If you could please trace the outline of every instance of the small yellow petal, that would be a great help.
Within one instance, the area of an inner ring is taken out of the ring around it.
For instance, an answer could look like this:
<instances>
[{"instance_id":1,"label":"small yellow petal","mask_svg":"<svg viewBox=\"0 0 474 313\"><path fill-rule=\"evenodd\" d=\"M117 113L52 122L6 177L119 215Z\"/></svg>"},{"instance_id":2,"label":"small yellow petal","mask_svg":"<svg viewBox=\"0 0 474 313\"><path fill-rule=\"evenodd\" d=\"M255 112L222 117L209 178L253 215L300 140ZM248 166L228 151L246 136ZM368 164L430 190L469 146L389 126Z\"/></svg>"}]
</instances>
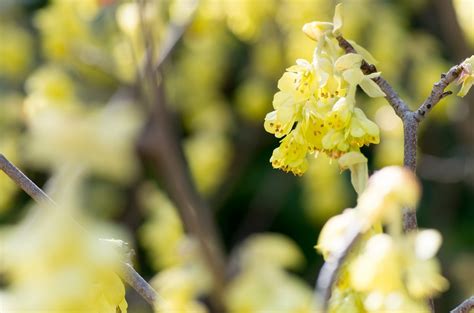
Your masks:
<instances>
[{"instance_id":1,"label":"small yellow petal","mask_svg":"<svg viewBox=\"0 0 474 313\"><path fill-rule=\"evenodd\" d=\"M335 36L339 36L341 34L341 30L343 25L342 14L342 4L338 4L335 8L335 12L334 16L333 21L334 26L333 33Z\"/></svg>"},{"instance_id":2,"label":"small yellow petal","mask_svg":"<svg viewBox=\"0 0 474 313\"><path fill-rule=\"evenodd\" d=\"M355 42L351 40L348 40L349 43L353 46L357 53L363 56L364 60L371 64L376 65L377 65L378 62L366 49L359 45Z\"/></svg>"},{"instance_id":3,"label":"small yellow petal","mask_svg":"<svg viewBox=\"0 0 474 313\"><path fill-rule=\"evenodd\" d=\"M357 85L361 83L361 82L364 78L364 76L362 72L359 68L352 68L354 69L349 69L345 71L344 70L343 76L346 81L350 84L353 85Z\"/></svg>"},{"instance_id":4,"label":"small yellow petal","mask_svg":"<svg viewBox=\"0 0 474 313\"><path fill-rule=\"evenodd\" d=\"M360 82L361 87L367 95L373 98L380 97L385 97L386 95L374 81L367 77L364 77Z\"/></svg>"},{"instance_id":5,"label":"small yellow petal","mask_svg":"<svg viewBox=\"0 0 474 313\"><path fill-rule=\"evenodd\" d=\"M359 68L361 64L362 59L363 59L361 55L360 54L352 53L348 53L338 58L336 62L335 61L335 66L338 71L343 71L349 69L355 68Z\"/></svg>"},{"instance_id":6,"label":"small yellow petal","mask_svg":"<svg viewBox=\"0 0 474 313\"><path fill-rule=\"evenodd\" d=\"M302 30L309 38L313 40L318 41L326 34L333 29L333 24L328 22L310 22L312 23L307 23L303 26Z\"/></svg>"}]
</instances>

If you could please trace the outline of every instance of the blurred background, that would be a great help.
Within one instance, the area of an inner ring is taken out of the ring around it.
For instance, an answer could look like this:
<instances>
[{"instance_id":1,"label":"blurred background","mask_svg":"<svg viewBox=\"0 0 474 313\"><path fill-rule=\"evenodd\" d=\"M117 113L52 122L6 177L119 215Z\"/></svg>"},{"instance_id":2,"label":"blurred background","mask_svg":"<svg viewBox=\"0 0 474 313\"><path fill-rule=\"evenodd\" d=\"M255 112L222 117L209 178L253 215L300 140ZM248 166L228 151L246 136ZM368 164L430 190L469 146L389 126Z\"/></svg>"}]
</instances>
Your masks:
<instances>
[{"instance_id":1,"label":"blurred background","mask_svg":"<svg viewBox=\"0 0 474 313\"><path fill-rule=\"evenodd\" d=\"M310 168L303 178L272 169L269 159L279 140L263 130L264 115L272 110L272 98L282 73L299 58L311 59L314 43L301 32L302 24L315 20L331 22L335 3L345 3L343 35L368 49L378 61L377 68L414 110L425 98L442 73L474 53L474 2L470 0L259 0L201 0L199 4L186 0L146 1L141 18L136 2L113 0L0 0L0 151L21 168L39 185L45 185L59 164L73 160L86 163L92 169L82 194L82 205L93 218L117 224L121 233L136 248L139 272L149 279L174 261L162 257L179 225L176 216L161 208L174 206L166 197L167 175L163 176L135 153L140 130L151 113L146 101L133 95L142 88L140 71L146 52L144 41L153 41L153 55L160 55L169 44L173 28L185 31L161 67L167 109L197 189L214 216L227 254L231 255L252 233L282 233L301 254L302 263L291 271L311 288L323 262L314 248L320 229L328 218L355 204L356 195L350 185L348 173L340 173L338 166L323 156L311 160ZM423 196L418 211L419 227L439 229L444 239L440 254L444 274L451 283L449 290L435 301L438 311L447 311L474 292L474 101L472 92L464 98L451 96L441 101L421 126L419 137L418 173L423 185ZM360 96L357 103L381 129L381 143L365 149L371 172L388 165L401 165L403 161L403 136L401 123L384 100ZM25 214L28 197L17 189L2 172L0 176L0 224L17 224ZM130 294L130 312L145 311L143 302ZM140 23L146 21L150 31L144 35ZM128 104L110 110L111 101ZM40 114L46 110L52 110L61 114ZM449 86L456 93L459 86Z\"/></svg>"}]
</instances>

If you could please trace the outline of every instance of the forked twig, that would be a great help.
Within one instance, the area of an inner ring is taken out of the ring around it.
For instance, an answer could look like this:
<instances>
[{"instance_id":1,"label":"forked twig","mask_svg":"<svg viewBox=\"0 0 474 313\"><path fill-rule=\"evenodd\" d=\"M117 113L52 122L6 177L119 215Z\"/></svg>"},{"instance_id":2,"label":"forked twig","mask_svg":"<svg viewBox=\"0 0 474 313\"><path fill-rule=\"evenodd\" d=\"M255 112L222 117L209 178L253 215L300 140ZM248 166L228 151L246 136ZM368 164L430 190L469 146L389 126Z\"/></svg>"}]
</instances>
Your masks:
<instances>
[{"instance_id":1,"label":"forked twig","mask_svg":"<svg viewBox=\"0 0 474 313\"><path fill-rule=\"evenodd\" d=\"M417 136L418 125L440 100L452 93L448 91L444 89L455 80L462 73L462 65L455 65L446 73L441 75L441 80L434 84L433 88L429 96L420 106L416 111L411 111L408 106L394 90L390 84L381 76L372 79L386 95L386 99L403 122L404 132L404 166L410 169L411 171L416 172L416 162ZM327 311L329 306L332 290L340 268L346 259L352 248L361 234L360 229L356 229L357 233L350 232L348 236L345 248L329 262L325 263L320 272L317 282L317 290L319 298L322 300L323 312ZM410 208L405 208L403 214L403 230L406 232L417 230L417 222L415 209ZM337 40L341 48L347 53L357 53L351 43L341 36L337 36ZM361 64L361 69L366 75L377 72L376 67L363 60Z\"/></svg>"}]
</instances>

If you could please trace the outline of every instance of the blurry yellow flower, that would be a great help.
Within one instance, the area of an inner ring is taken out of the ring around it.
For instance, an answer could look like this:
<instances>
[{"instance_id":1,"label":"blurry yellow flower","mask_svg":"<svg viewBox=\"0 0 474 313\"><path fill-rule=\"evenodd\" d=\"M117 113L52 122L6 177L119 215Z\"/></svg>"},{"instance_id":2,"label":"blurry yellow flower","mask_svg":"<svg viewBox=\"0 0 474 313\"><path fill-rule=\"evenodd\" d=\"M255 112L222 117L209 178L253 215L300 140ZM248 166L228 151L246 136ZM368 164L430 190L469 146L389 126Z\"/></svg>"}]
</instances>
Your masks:
<instances>
[{"instance_id":1,"label":"blurry yellow flower","mask_svg":"<svg viewBox=\"0 0 474 313\"><path fill-rule=\"evenodd\" d=\"M312 313L312 292L310 287L297 277L288 273L281 269L266 265L264 262L249 268L247 267L242 268L240 272L228 285L225 295L225 301L227 308L230 313L251 313L270 312L293 313Z\"/></svg>"},{"instance_id":2,"label":"blurry yellow flower","mask_svg":"<svg viewBox=\"0 0 474 313\"><path fill-rule=\"evenodd\" d=\"M147 220L139 230L139 238L142 244L150 254L151 263L156 270L176 265L181 262L181 258L178 247L185 237L183 226L179 216L172 202L159 190L151 184L147 184L142 187L140 191L140 201L145 208L148 216Z\"/></svg>"},{"instance_id":3,"label":"blurry yellow flower","mask_svg":"<svg viewBox=\"0 0 474 313\"><path fill-rule=\"evenodd\" d=\"M51 108L35 116L30 122L28 130L27 141L28 160L32 165L45 168L56 168L66 164L73 164L84 167L97 174L119 181L127 181L137 172L133 140L138 133L141 122L140 113L130 104L116 103L99 110L91 110L86 112L82 110L66 111Z\"/></svg>"},{"instance_id":4,"label":"blurry yellow flower","mask_svg":"<svg viewBox=\"0 0 474 313\"><path fill-rule=\"evenodd\" d=\"M2 42L0 45L0 77L16 80L21 79L28 69L32 59L31 51L33 50L33 43L31 37L27 31L10 23L6 23L2 21L0 24L0 38L2 38ZM2 17L3 20L6 17Z\"/></svg>"},{"instance_id":5,"label":"blurry yellow flower","mask_svg":"<svg viewBox=\"0 0 474 313\"><path fill-rule=\"evenodd\" d=\"M348 231L352 225L356 225L358 222L357 212L353 209L347 209L343 211L343 213L330 218L323 227L320 233L317 244L315 247L323 256L324 260L330 260L334 256L338 255L345 247L347 243L347 239Z\"/></svg>"},{"instance_id":6,"label":"blurry yellow flower","mask_svg":"<svg viewBox=\"0 0 474 313\"><path fill-rule=\"evenodd\" d=\"M120 270L120 262L125 258L108 242L99 240L98 233L111 232L106 225L87 223L87 232L77 221L81 220L82 226L88 220L80 212L75 197L78 192L77 188L81 178L77 176L73 177L55 177L61 196L56 207L33 207L25 219L18 226L11 228L2 242L3 247L2 251L0 269L9 279L2 300L2 309L6 312L24 312L44 309L49 312L65 313L75 310L99 313L106 312L119 312L126 313L125 287L117 274Z\"/></svg>"},{"instance_id":7,"label":"blurry yellow flower","mask_svg":"<svg viewBox=\"0 0 474 313\"><path fill-rule=\"evenodd\" d=\"M385 234L379 234L370 238L367 242L361 254L349 265L349 269L351 280L351 284L356 290L363 291L377 290L385 293L403 288L402 278L401 273L402 269L401 265L395 244L390 236Z\"/></svg>"},{"instance_id":8,"label":"blurry yellow flower","mask_svg":"<svg viewBox=\"0 0 474 313\"><path fill-rule=\"evenodd\" d=\"M447 289L449 283L440 273L440 265L435 256L441 244L442 239L440 233L435 230L423 230L415 234L410 234L405 249L412 250L404 254L406 258L406 283L409 294L416 298L424 299L434 295Z\"/></svg>"},{"instance_id":9,"label":"blurry yellow flower","mask_svg":"<svg viewBox=\"0 0 474 313\"><path fill-rule=\"evenodd\" d=\"M280 234L265 233L267 234L256 234L247 239L240 247L239 257L241 265L245 267L250 266L254 266L260 264L265 264L265 266L273 266L292 269L299 267L303 263L304 257L295 242Z\"/></svg>"},{"instance_id":10,"label":"blurry yellow flower","mask_svg":"<svg viewBox=\"0 0 474 313\"><path fill-rule=\"evenodd\" d=\"M366 218L367 222L370 224L381 221L399 224L401 220L401 213L402 207L406 206L414 209L420 196L420 187L415 175L406 168L392 166L394 167L387 167L375 173L369 180L367 188L359 198L357 208Z\"/></svg>"},{"instance_id":11,"label":"blurry yellow flower","mask_svg":"<svg viewBox=\"0 0 474 313\"><path fill-rule=\"evenodd\" d=\"M63 109L70 108L77 104L77 102L74 83L70 77L64 70L57 66L50 64L48 65L44 65L31 74L28 78L25 84L25 88L28 94L24 104L24 110L28 118L31 118L40 112L50 108L59 108Z\"/></svg>"},{"instance_id":12,"label":"blurry yellow flower","mask_svg":"<svg viewBox=\"0 0 474 313\"><path fill-rule=\"evenodd\" d=\"M467 94L474 83L474 55L464 61L461 65L463 70L462 71L460 77L459 75L458 83L462 85L461 89L458 93L457 95L461 97L463 97Z\"/></svg>"},{"instance_id":13,"label":"blurry yellow flower","mask_svg":"<svg viewBox=\"0 0 474 313\"><path fill-rule=\"evenodd\" d=\"M232 148L230 143L225 136L212 132L201 131L186 139L184 143L184 148L193 177L200 192L207 195L216 190L227 172L228 167L231 157Z\"/></svg>"}]
</instances>

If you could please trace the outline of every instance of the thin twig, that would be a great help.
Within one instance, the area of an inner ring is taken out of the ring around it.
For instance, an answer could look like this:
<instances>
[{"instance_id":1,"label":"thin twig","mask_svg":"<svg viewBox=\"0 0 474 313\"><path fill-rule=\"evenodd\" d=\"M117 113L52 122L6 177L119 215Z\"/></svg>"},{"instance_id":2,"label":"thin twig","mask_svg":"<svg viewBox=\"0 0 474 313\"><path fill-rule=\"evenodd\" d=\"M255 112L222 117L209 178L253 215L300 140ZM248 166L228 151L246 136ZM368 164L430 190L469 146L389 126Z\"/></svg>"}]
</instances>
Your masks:
<instances>
[{"instance_id":1,"label":"thin twig","mask_svg":"<svg viewBox=\"0 0 474 313\"><path fill-rule=\"evenodd\" d=\"M39 204L45 204L53 206L57 206L55 202L39 187L32 181L20 170L13 164L2 154L0 154L0 169L9 176L12 181L16 183L16 184ZM131 265L125 262L122 262L122 271L121 276L131 287L137 291L137 293L151 305L153 306L159 297L156 291L141 277L139 273L135 271Z\"/></svg>"},{"instance_id":2,"label":"thin twig","mask_svg":"<svg viewBox=\"0 0 474 313\"><path fill-rule=\"evenodd\" d=\"M345 242L346 242L346 246L341 251L335 255L331 255L330 260L326 261L320 271L316 285L316 303L322 303L322 312L327 312L329 308L329 301L331 297L334 284L336 283L338 274L341 267L349 255L351 250L358 241L362 234L362 228L358 225L353 225L348 231Z\"/></svg>"},{"instance_id":3,"label":"thin twig","mask_svg":"<svg viewBox=\"0 0 474 313\"><path fill-rule=\"evenodd\" d=\"M202 255L213 277L213 292L210 296L211 303L216 311L224 312L224 306L222 300L225 276L225 261L222 242L221 244L215 223L210 210L196 189L177 134L172 123L172 118L167 105L164 90L163 79L158 79L159 75L163 76L161 67L164 61L171 52L184 33L184 28L170 33L176 37L168 39L169 45L158 60L153 60L151 52L146 55L143 82L141 88L143 101L146 101L151 109L148 120L138 141L138 152L146 160L151 161L155 172L162 179L166 190L170 197L176 205L187 231L196 237L202 249ZM141 25L144 36L146 51L152 51L153 39L149 34L148 25L142 21ZM143 0L137 0L140 4L140 10L144 10ZM192 19L192 14L190 20L182 26L187 27ZM140 12L142 17L145 12Z\"/></svg>"},{"instance_id":4,"label":"thin twig","mask_svg":"<svg viewBox=\"0 0 474 313\"><path fill-rule=\"evenodd\" d=\"M0 154L0 169L13 181L33 199L40 204L44 204L55 205L54 201L40 188L35 184L20 170L13 164L2 154Z\"/></svg>"},{"instance_id":5,"label":"thin twig","mask_svg":"<svg viewBox=\"0 0 474 313\"><path fill-rule=\"evenodd\" d=\"M431 111L438 102L443 98L452 93L448 92L444 92L445 88L457 78L458 78L464 68L460 65L454 65L448 72L441 75L441 79L433 85L433 88L430 95L421 105L415 112L415 119L419 122L424 119L427 113Z\"/></svg>"},{"instance_id":6,"label":"thin twig","mask_svg":"<svg viewBox=\"0 0 474 313\"><path fill-rule=\"evenodd\" d=\"M461 304L454 309L449 312L453 313L467 313L471 312L474 308L474 296L471 296L471 297L462 302Z\"/></svg>"},{"instance_id":7,"label":"thin twig","mask_svg":"<svg viewBox=\"0 0 474 313\"><path fill-rule=\"evenodd\" d=\"M147 302L153 307L155 306L158 300L162 301L160 296L148 282L139 274L134 269L129 263L123 262L122 265L122 269L121 278L125 281L137 291L137 293L141 295L143 299Z\"/></svg>"}]
</instances>

